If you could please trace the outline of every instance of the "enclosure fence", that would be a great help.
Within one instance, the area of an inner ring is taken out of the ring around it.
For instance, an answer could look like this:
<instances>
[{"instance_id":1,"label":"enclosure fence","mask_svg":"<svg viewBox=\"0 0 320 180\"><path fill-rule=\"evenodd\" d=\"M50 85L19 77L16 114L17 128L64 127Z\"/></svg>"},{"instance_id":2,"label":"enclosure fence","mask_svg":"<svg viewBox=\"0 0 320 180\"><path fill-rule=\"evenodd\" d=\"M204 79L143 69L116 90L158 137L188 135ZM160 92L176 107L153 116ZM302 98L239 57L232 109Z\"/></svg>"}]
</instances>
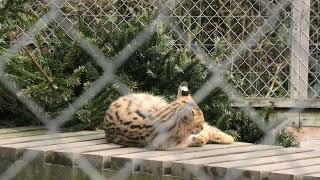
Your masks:
<instances>
[{"instance_id":1,"label":"enclosure fence","mask_svg":"<svg viewBox=\"0 0 320 180\"><path fill-rule=\"evenodd\" d=\"M250 38L257 29L261 27L272 14L271 8L278 5L279 1L243 1L239 0L215 1L190 1L186 0L178 2L166 20L171 28L171 34L174 38L174 44L176 48L185 48L187 44L196 44L212 57L212 61L219 64L226 64L231 63L228 73L229 80L233 82L242 95L248 97L304 98L319 98L319 88L319 20L319 0L294 0L282 7L273 27L265 33L264 37L257 42L251 42L245 47L246 51L237 62L231 62L228 55L244 44L246 39ZM84 25L98 38L103 34L122 28L124 24L133 25L132 21L146 25L145 17L151 12L157 12L166 1L138 1L133 0L123 1L118 1L66 1L61 9L64 16L60 23L68 23L76 26ZM33 16L39 17L46 11L42 1L34 1L28 5ZM54 35L53 29L49 27L46 31L42 33L44 38L49 38ZM64 30L67 34L69 29L65 26ZM106 44L105 48L111 48ZM181 34L177 33L178 28Z\"/></svg>"},{"instance_id":2,"label":"enclosure fence","mask_svg":"<svg viewBox=\"0 0 320 180\"><path fill-rule=\"evenodd\" d=\"M80 1L70 0L28 0L23 6L29 13L25 16L32 17L26 22L11 30L4 43L11 45L1 55L1 83L12 92L44 123L51 133L57 132L60 126L69 120L81 107L98 93L109 83L119 84L121 93L125 94L131 92L114 74L118 67L130 59L130 55L147 41L157 28L167 27L171 32L167 36L172 36L174 48L192 51L195 57L203 61L215 75L195 93L194 97L197 102L201 102L212 90L219 87L228 94L229 98L240 97L267 97L300 99L309 98L318 98L320 94L320 65L319 61L320 51L320 0L284 0L280 1L258 0L216 0L212 1L206 0L197 1L193 0L167 1L109 0ZM52 119L45 113L43 109L29 97L19 96L20 89L5 72L5 63L23 51L27 52L31 57L36 57L39 52L39 44L47 46L46 51L54 53L55 49L51 49L51 39L63 32L67 34L69 38L75 41L92 56L104 71L103 75L96 81L58 116ZM123 50L121 50L113 57L115 61L111 61L102 54L112 47L106 42L103 47L95 47L95 40L102 41L101 36L121 28L125 25L134 27L137 23L145 27ZM24 165L13 164L0 178L11 180L24 166L36 156L26 152L22 158ZM243 109L266 133L265 141L272 137L272 132L258 116L254 109L248 107ZM93 179L104 179L86 160L82 159L79 163L79 167ZM124 178L129 175L132 169L124 169L115 178ZM94 33L94 37L86 37L86 32ZM145 17L150 14L154 16L151 20ZM199 172L193 172L203 178ZM8 2L2 0L0 3L4 4ZM223 78L226 73L227 79ZM5 27L1 25L0 30Z\"/></svg>"}]
</instances>

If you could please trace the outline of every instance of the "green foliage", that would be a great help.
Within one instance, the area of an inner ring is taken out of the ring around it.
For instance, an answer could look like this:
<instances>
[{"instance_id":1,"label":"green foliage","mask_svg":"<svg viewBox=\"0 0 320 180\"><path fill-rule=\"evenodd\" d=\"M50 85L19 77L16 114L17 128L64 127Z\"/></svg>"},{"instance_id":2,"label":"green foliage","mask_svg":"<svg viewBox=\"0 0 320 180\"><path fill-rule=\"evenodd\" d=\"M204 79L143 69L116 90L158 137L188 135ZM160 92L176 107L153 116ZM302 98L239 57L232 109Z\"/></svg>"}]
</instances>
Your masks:
<instances>
[{"instance_id":1,"label":"green foliage","mask_svg":"<svg viewBox=\"0 0 320 180\"><path fill-rule=\"evenodd\" d=\"M287 130L288 129L282 129L278 131L277 131L275 135L275 144L280 145L286 147L297 147L299 145L299 141L297 136L293 133L292 132Z\"/></svg>"},{"instance_id":2,"label":"green foliage","mask_svg":"<svg viewBox=\"0 0 320 180\"><path fill-rule=\"evenodd\" d=\"M11 78L22 88L22 95L30 96L47 111L53 118L75 100L96 80L103 74L102 70L88 54L65 34L62 29L54 26L55 35L50 40L50 44L45 44L39 36L34 44L38 47L35 57L41 68L37 67L29 56L22 52L8 63L6 70ZM116 75L134 92L144 91L163 96L170 101L175 97L178 85L183 81L188 81L191 91L196 92L212 75L202 63L188 50L182 47L178 49L173 47L173 39L166 28L159 28L146 43L131 55L127 62L117 69ZM229 133L241 141L258 142L263 133L246 115L231 107L228 97L219 89L215 89L199 104L203 111L208 122ZM106 57L113 61L118 61L112 58L130 42L143 28L142 24L132 20L127 24L122 24L120 28L116 29L107 26L108 33L101 33L98 38L79 17L78 27ZM108 85L104 89L73 116L72 120L64 125L72 130L93 129L100 126L103 120L104 113L109 104L120 96L117 85ZM1 107L10 109L2 99L6 99L6 93L0 92L0 101ZM216 63L221 54L220 50L211 60ZM148 23L154 16L150 13L143 19ZM221 42L218 38L215 42L215 47L221 47ZM14 109L24 109L23 106L14 105ZM40 123L36 118L30 118L34 123ZM52 47L53 51L48 51L47 46ZM52 78L52 82L47 80L46 76Z\"/></svg>"},{"instance_id":3,"label":"green foliage","mask_svg":"<svg viewBox=\"0 0 320 180\"><path fill-rule=\"evenodd\" d=\"M16 99L14 95L8 91L1 85L0 86L0 115L1 117L0 126L13 126L34 125L39 125L39 121L36 120L34 115L28 111L26 107L22 106L20 102Z\"/></svg>"}]
</instances>

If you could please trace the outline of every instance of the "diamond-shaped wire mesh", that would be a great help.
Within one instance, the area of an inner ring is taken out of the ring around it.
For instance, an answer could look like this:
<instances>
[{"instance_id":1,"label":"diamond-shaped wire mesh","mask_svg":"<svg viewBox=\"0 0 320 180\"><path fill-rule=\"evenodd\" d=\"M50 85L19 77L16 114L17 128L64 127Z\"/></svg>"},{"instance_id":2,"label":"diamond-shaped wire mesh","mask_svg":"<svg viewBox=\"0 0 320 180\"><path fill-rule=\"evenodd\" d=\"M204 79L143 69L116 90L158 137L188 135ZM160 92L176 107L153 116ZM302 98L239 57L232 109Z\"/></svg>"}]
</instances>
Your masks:
<instances>
[{"instance_id":1,"label":"diamond-shaped wire mesh","mask_svg":"<svg viewBox=\"0 0 320 180\"><path fill-rule=\"evenodd\" d=\"M319 60L320 56L320 8L320 2L316 0L312 0L311 2L310 21L310 42L309 40L310 46L309 45L310 53L310 62L309 67L310 71L308 75L309 91L309 97L315 98L319 98L320 94L320 76L319 78L320 72L320 64Z\"/></svg>"},{"instance_id":2,"label":"diamond-shaped wire mesh","mask_svg":"<svg viewBox=\"0 0 320 180\"><path fill-rule=\"evenodd\" d=\"M271 29L265 33L263 38L258 41L244 42L248 39L253 38L254 34L272 15L270 7L275 7L280 5L278 1L243 1L239 0L215 1L199 1L186 0L177 1L171 15L165 19L171 27L171 31L169 35L175 38L173 44L175 48L188 48L195 45L205 50L213 63L224 64L229 64L230 68L228 71L229 79L244 96L263 97L291 97L290 90L300 87L300 83L292 78L293 74L297 74L299 80L308 82L308 96L316 98L320 95L318 86L319 81L319 64L318 60L320 48L319 43L319 1L311 0L310 5L310 22L310 44L306 50L292 31L293 27L298 25L292 12L296 8L291 4L280 9L280 16L275 19L281 23L274 24L270 22L265 25ZM59 16L35 37L37 42L27 41L25 50L19 52L35 58L42 55L42 50L51 53L57 51L51 47L52 43L62 43L59 38L63 37L67 41L77 40L77 35L82 35L87 38L88 42L95 45L102 44L104 46L97 46L100 52L114 52L113 46L105 42L101 37L113 31L119 31L128 26L134 26L138 23L147 27L152 19L146 19L146 15L156 16L159 10L168 1L140 1L136 0L92 1L79 1L67 0L60 4ZM49 11L45 1L37 0L29 0L23 7L23 23L13 22L17 25L15 29L5 29L7 34L0 40L8 46L13 44L14 40L23 35L41 17ZM291 47L293 43L303 46L302 50L310 53L310 61L301 64L310 68L307 80L301 73L301 69L292 65L292 56L301 61L300 52L293 52ZM246 50L244 54L239 54L240 59L232 62L229 55L243 45ZM297 88L298 94L302 94L306 89ZM65 94L66 101L70 100L71 95ZM300 9L296 9L299 14L303 14ZM45 71L44 75L50 76L50 73ZM176 33L178 28L180 32ZM75 31L74 26L78 31Z\"/></svg>"},{"instance_id":3,"label":"diamond-shaped wire mesh","mask_svg":"<svg viewBox=\"0 0 320 180\"><path fill-rule=\"evenodd\" d=\"M175 39L173 43L176 48L183 48L188 44L196 44L201 47L212 57L212 61L219 63L227 63L231 61L225 56L243 44L245 39L249 38L270 16L270 5L275 6L280 4L276 1L243 1L239 0L215 1L198 1L186 0L178 2L170 16L166 21L170 22L172 27L171 32ZM291 79L290 71L296 71L299 77L299 70L292 67L290 62L293 56L297 56L298 52L291 52L292 42L296 42L297 37L292 32L292 25L296 23L293 19L292 4L282 9L277 20L281 22L265 34L264 38L253 48L248 47L246 53L236 62L232 63L229 72L229 78L241 92L243 96L258 97L291 97L289 89L293 89L299 84ZM41 33L41 44L47 44L50 51L50 38L62 33L58 24L67 23L76 27L85 35L90 35L91 42L100 45L105 34L122 29L126 26L134 26L136 22L144 26L150 21L144 17L149 14L155 14L166 1L139 1L135 0L123 1L119 0L111 1L77 1L67 0L61 6L61 13L63 17ZM310 4L311 9L310 14L310 60L309 67L310 71L308 80L300 79L308 82L308 97L318 97L319 91L318 69L319 41L319 1L312 0ZM11 31L7 39L10 43L32 24L38 18L46 12L45 2L38 0L33 0L24 6L28 16L35 17L24 24L19 24L16 29ZM103 51L112 51L112 46L104 42ZM29 46L31 53L36 52L36 43ZM174 28L179 28L182 32L177 37ZM68 34L70 28L66 27L62 30ZM178 37L183 35L185 38Z\"/></svg>"}]
</instances>

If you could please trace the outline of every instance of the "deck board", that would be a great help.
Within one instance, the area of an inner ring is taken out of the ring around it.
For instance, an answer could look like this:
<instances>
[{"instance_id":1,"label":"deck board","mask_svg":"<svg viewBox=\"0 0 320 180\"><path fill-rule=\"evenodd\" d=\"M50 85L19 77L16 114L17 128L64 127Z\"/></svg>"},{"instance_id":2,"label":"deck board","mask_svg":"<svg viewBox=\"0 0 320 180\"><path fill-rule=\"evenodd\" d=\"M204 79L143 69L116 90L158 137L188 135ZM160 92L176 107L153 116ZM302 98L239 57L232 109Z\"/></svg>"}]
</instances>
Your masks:
<instances>
[{"instance_id":1,"label":"deck board","mask_svg":"<svg viewBox=\"0 0 320 180\"><path fill-rule=\"evenodd\" d=\"M135 170L139 170L141 166L141 168L143 172L146 168L143 166L143 162L144 158L152 157L156 157L170 155L179 155L179 154L195 152L210 150L226 148L235 147L249 146L252 144L244 143L235 143L231 145L218 145L212 144L201 147L191 147L187 149L183 150L179 150L173 151L174 150L164 151L150 151L137 153L120 155L112 156L111 159L111 168L117 170L121 169L125 166L128 168Z\"/></svg>"},{"instance_id":2,"label":"deck board","mask_svg":"<svg viewBox=\"0 0 320 180\"><path fill-rule=\"evenodd\" d=\"M111 157L113 156L136 153L148 151L147 149L131 147L126 147L128 148L124 148L113 150L108 150L93 152L82 153L82 157L83 156L95 167L100 169L105 168L111 168Z\"/></svg>"},{"instance_id":3,"label":"deck board","mask_svg":"<svg viewBox=\"0 0 320 180\"><path fill-rule=\"evenodd\" d=\"M36 141L31 141L19 143L14 143L10 144L0 145L0 157L3 158L10 160L14 160L20 157L26 148L33 147L58 144L63 144L73 142L85 141L89 140L100 139L101 139L105 136L102 134L89 134L91 135L87 135L69 136L54 136L53 134L53 139L49 139ZM57 137L65 137L63 138L55 138ZM59 135L63 135L61 134L56 134Z\"/></svg>"},{"instance_id":4,"label":"deck board","mask_svg":"<svg viewBox=\"0 0 320 180\"><path fill-rule=\"evenodd\" d=\"M38 154L34 163L43 164L51 164L69 166L77 166L80 158L85 158L95 167L99 169L106 169L118 171L125 167L130 170L159 176L168 175L174 177L179 177L189 179L196 178L223 179L261 179L265 178L274 179L292 179L297 177L320 178L320 151L315 151L320 143L320 139L314 139L309 142L303 140L301 148L283 148L279 146L259 145L237 142L230 145L214 144L209 144L202 147L192 147L184 150L158 151L134 147L125 147L115 144L106 144L103 131L90 131L70 132L51 134L47 134L46 128L39 127L14 128L0 129L0 159L16 160L25 152Z\"/></svg>"},{"instance_id":5,"label":"deck board","mask_svg":"<svg viewBox=\"0 0 320 180\"><path fill-rule=\"evenodd\" d=\"M304 140L300 141L300 147L308 147L318 145L320 145L320 139L311 139L307 140Z\"/></svg>"},{"instance_id":6,"label":"deck board","mask_svg":"<svg viewBox=\"0 0 320 180\"><path fill-rule=\"evenodd\" d=\"M307 156L303 153L305 152L309 152L313 150L307 149L293 148L289 148L287 149L277 149L265 150L253 152L248 152L244 153L227 155L210 157L208 158L202 158L189 160L179 161L172 163L172 174L176 176L180 176L188 178L191 178L192 176L188 170L188 169L203 170L201 171L208 170L208 168L203 167L209 164L220 163L229 163L233 164L233 162L237 162L240 163L244 161L252 161L254 164L256 159L266 159L270 157L285 155L283 156L289 156L292 154L299 155L304 157Z\"/></svg>"},{"instance_id":7,"label":"deck board","mask_svg":"<svg viewBox=\"0 0 320 180\"><path fill-rule=\"evenodd\" d=\"M286 179L290 178L294 176L297 177L302 176L308 174L320 173L320 166L319 164L317 165L307 166L295 168L285 170L275 171L271 172L269 176L271 178L281 178Z\"/></svg>"},{"instance_id":8,"label":"deck board","mask_svg":"<svg viewBox=\"0 0 320 180\"><path fill-rule=\"evenodd\" d=\"M0 139L0 145L2 145L18 143L28 142L40 140L58 139L61 138L70 137L83 136L93 134L102 134L102 131L83 131L79 132L74 132L62 133L50 134L33 136L21 137L4 139Z\"/></svg>"},{"instance_id":9,"label":"deck board","mask_svg":"<svg viewBox=\"0 0 320 180\"><path fill-rule=\"evenodd\" d=\"M46 163L49 163L61 165L73 166L77 165L77 161L81 153L96 151L103 150L111 150L109 149L116 150L122 147L120 146L122 145L110 144L97 144L99 145L94 145L81 147L75 148L62 149L51 151L47 154L46 159L45 158Z\"/></svg>"},{"instance_id":10,"label":"deck board","mask_svg":"<svg viewBox=\"0 0 320 180\"><path fill-rule=\"evenodd\" d=\"M44 130L25 131L27 132L17 132L4 134L0 134L0 139L14 138L21 137L31 136L42 135L47 134L48 131L43 129Z\"/></svg>"},{"instance_id":11,"label":"deck board","mask_svg":"<svg viewBox=\"0 0 320 180\"><path fill-rule=\"evenodd\" d=\"M266 157L251 159L242 160L238 161L225 162L209 164L208 163L207 167L221 167L234 168L250 166L256 166L266 164L272 164L281 162L285 162L302 159L307 158L313 158L320 157L319 155L306 155L303 153L296 153L292 154L288 154L269 157Z\"/></svg>"},{"instance_id":12,"label":"deck board","mask_svg":"<svg viewBox=\"0 0 320 180\"><path fill-rule=\"evenodd\" d=\"M241 179L249 176L252 178L259 177L262 171L263 172L277 170L281 169L282 168L277 165L282 165L279 163L289 163L287 164L300 162L296 160L301 160L305 158L308 159L316 157L320 157L317 155L312 156L311 153L308 157L303 153L294 153L294 154L274 156L272 157L260 158L249 160L238 161L222 163L213 164L205 165L204 168L205 168L207 172L219 172L215 174L214 173L210 173L211 176L215 177L231 179L236 177ZM257 169L261 164L261 169L260 167L258 171ZM300 166L304 166L302 165L300 164ZM298 167L298 164L294 164L297 165ZM249 168L252 167L252 169ZM249 167L247 168L244 167Z\"/></svg>"},{"instance_id":13,"label":"deck board","mask_svg":"<svg viewBox=\"0 0 320 180\"><path fill-rule=\"evenodd\" d=\"M314 173L306 175L306 177L313 177L317 179L318 180L320 179L320 173Z\"/></svg>"},{"instance_id":14,"label":"deck board","mask_svg":"<svg viewBox=\"0 0 320 180\"><path fill-rule=\"evenodd\" d=\"M142 166L142 170L143 172L155 174L156 173L164 174L168 172L171 172L171 163L174 161L193 159L195 159L203 157L210 157L241 153L255 151L271 149L276 149L281 148L277 146L261 145L255 145L239 147L235 147L234 148L232 144L228 146L231 148L229 148L225 147L225 148L213 150L203 151L198 152L186 153L174 155L169 155L157 157L153 157L145 158L143 160ZM221 145L216 145L219 146L223 146Z\"/></svg>"},{"instance_id":15,"label":"deck board","mask_svg":"<svg viewBox=\"0 0 320 180\"><path fill-rule=\"evenodd\" d=\"M0 134L7 134L11 133L24 132L29 131L42 130L47 129L41 126L31 126L29 127L23 127L7 128L0 128Z\"/></svg>"},{"instance_id":16,"label":"deck board","mask_svg":"<svg viewBox=\"0 0 320 180\"><path fill-rule=\"evenodd\" d=\"M237 171L240 176L243 176L243 174L247 174L249 172L250 174L254 174L254 173L258 174L260 173L263 179L264 178L268 178L275 177L277 171L299 168L303 167L307 167L315 165L319 165L320 159L319 155L315 155L314 157L310 156L303 159L296 158L296 160L294 160L295 156L291 157L286 160L282 159L283 160L275 163L270 162L265 164L255 166L243 167L236 168L230 171Z\"/></svg>"},{"instance_id":17,"label":"deck board","mask_svg":"<svg viewBox=\"0 0 320 180\"><path fill-rule=\"evenodd\" d=\"M100 144L105 144L105 140L104 138L102 139L97 139L85 141L77 142L71 142L64 144L58 144L42 146L30 147L26 148L25 151L29 151L30 153L37 154L37 156L35 160L36 161L39 163L45 163L45 158L46 160L47 155L50 151L62 149L76 148L86 146L90 146Z\"/></svg>"}]
</instances>

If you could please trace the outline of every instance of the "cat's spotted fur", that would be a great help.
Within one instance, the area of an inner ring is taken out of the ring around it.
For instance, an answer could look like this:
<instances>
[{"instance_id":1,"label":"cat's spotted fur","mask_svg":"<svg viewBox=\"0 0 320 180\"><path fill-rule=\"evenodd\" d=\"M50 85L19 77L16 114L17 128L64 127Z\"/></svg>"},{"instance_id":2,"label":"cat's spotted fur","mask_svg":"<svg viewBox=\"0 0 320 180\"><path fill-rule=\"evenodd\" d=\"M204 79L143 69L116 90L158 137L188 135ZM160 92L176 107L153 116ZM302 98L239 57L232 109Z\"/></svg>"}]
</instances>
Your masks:
<instances>
[{"instance_id":1,"label":"cat's spotted fur","mask_svg":"<svg viewBox=\"0 0 320 180\"><path fill-rule=\"evenodd\" d=\"M189 137L187 142L189 146L201 146L208 143L215 143L226 144L230 144L234 142L234 138L231 136L223 132L217 128L206 123L204 123L203 129L200 133L193 135L192 135Z\"/></svg>"},{"instance_id":2,"label":"cat's spotted fur","mask_svg":"<svg viewBox=\"0 0 320 180\"><path fill-rule=\"evenodd\" d=\"M194 102L190 95L186 83L182 83L179 88L177 98L169 104L161 97L143 93L137 93L131 94L121 97L112 103L107 110L104 122L104 127L107 141L128 146L147 146L154 149L158 149L162 150L186 148L188 146L200 146L209 142L228 143L232 143L233 139L231 136L227 135L215 128L210 126L204 122L203 114L199 107Z\"/></svg>"}]
</instances>

